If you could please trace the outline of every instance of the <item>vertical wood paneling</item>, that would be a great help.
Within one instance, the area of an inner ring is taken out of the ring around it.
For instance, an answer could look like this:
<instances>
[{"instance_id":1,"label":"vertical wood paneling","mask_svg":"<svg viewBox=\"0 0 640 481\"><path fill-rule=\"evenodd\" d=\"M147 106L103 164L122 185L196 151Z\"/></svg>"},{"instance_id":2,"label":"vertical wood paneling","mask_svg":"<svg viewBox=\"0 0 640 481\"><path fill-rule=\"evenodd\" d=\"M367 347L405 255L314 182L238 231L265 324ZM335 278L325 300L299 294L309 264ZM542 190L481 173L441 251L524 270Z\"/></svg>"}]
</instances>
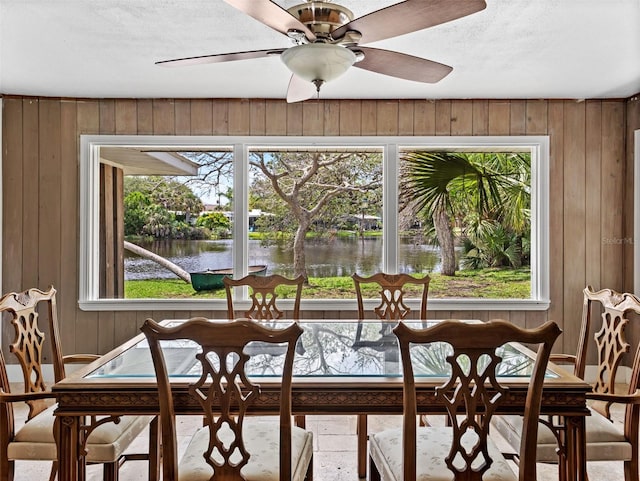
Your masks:
<instances>
[{"instance_id":1,"label":"vertical wood paneling","mask_svg":"<svg viewBox=\"0 0 640 481\"><path fill-rule=\"evenodd\" d=\"M377 133L377 106L376 101L372 100L363 100L361 106L361 115L360 126L361 134L365 136L376 135Z\"/></svg>"},{"instance_id":2,"label":"vertical wood paneling","mask_svg":"<svg viewBox=\"0 0 640 481\"><path fill-rule=\"evenodd\" d=\"M424 101L416 101L414 108L414 135L419 136L431 136L435 135L435 126L436 122L435 117L435 102L431 100Z\"/></svg>"},{"instance_id":3,"label":"vertical wood paneling","mask_svg":"<svg viewBox=\"0 0 640 481\"><path fill-rule=\"evenodd\" d=\"M99 354L104 354L110 351L113 346L117 346L115 341L116 337L115 328L115 311L100 311L98 314L97 324L94 329L97 327L97 340L98 344L97 349L95 352Z\"/></svg>"},{"instance_id":4,"label":"vertical wood paneling","mask_svg":"<svg viewBox=\"0 0 640 481\"><path fill-rule=\"evenodd\" d=\"M191 131L192 135L212 135L213 129L213 108L211 100L197 99L191 100Z\"/></svg>"},{"instance_id":5,"label":"vertical wood paneling","mask_svg":"<svg viewBox=\"0 0 640 481\"><path fill-rule=\"evenodd\" d=\"M308 136L319 136L323 135L324 129L324 120L323 116L324 112L324 106L322 101L314 101L312 102L304 102L302 105L302 134Z\"/></svg>"},{"instance_id":6,"label":"vertical wood paneling","mask_svg":"<svg viewBox=\"0 0 640 481\"><path fill-rule=\"evenodd\" d=\"M115 262L113 245L115 241L114 226L114 174L115 169L112 165L100 164L100 229L99 233L100 239L99 246L107 246L100 251L100 291L100 297L115 298L114 285L114 266Z\"/></svg>"},{"instance_id":7,"label":"vertical wood paneling","mask_svg":"<svg viewBox=\"0 0 640 481\"><path fill-rule=\"evenodd\" d=\"M547 124L547 111L548 105L547 101L541 100L528 100L526 103L526 113L525 130L527 135L542 135L546 133L548 129Z\"/></svg>"},{"instance_id":8,"label":"vertical wood paneling","mask_svg":"<svg viewBox=\"0 0 640 481\"><path fill-rule=\"evenodd\" d=\"M488 131L489 135L508 135L510 131L510 101L494 100L490 100L488 107Z\"/></svg>"},{"instance_id":9,"label":"vertical wood paneling","mask_svg":"<svg viewBox=\"0 0 640 481\"><path fill-rule=\"evenodd\" d=\"M629 285L621 269L626 259L624 244L603 245L601 239L607 236L624 240L633 224L623 219L622 208L628 209L631 154L625 151L625 103L617 100L580 102L553 100L342 100L288 104L279 100L170 100L62 100L57 99L4 98L3 144L4 226L4 286L29 287L49 278L58 284L65 351L104 352L134 334L147 316L160 320L178 315L198 315L198 311L117 312L113 313L84 312L77 309L78 134L85 133L208 135L445 135L549 135L551 148L550 202L551 262L551 309L547 312L429 311L435 317L507 318L518 325L534 326L549 318L560 322L565 332L558 348L570 353L575 350L577 322L581 308L580 295L585 283L600 280L602 286L618 288ZM327 312L313 316L353 318L353 313ZM49 243L50 226L56 239Z\"/></svg>"},{"instance_id":10,"label":"vertical wood paneling","mask_svg":"<svg viewBox=\"0 0 640 481\"><path fill-rule=\"evenodd\" d=\"M74 328L75 336L73 345L62 348L70 352L79 352L98 353L98 313L89 311L81 311L77 308L76 322ZM99 132L99 102L95 100L79 100L77 103L77 128L78 134L95 134ZM139 109L136 107L136 113L139 114ZM77 299L77 291L74 295Z\"/></svg>"},{"instance_id":11,"label":"vertical wood paneling","mask_svg":"<svg viewBox=\"0 0 640 481\"><path fill-rule=\"evenodd\" d=\"M623 262L624 290L628 292L633 292L640 295L640 286L634 286L634 271L640 264L640 260L634 259L634 244L640 242L639 238L635 237L634 226L636 222L640 222L640 213L635 211L634 202L635 152L635 131L640 129L640 96L637 95L626 101L626 162L624 214L625 223L624 228L624 237L634 240L632 244L625 246ZM631 344L636 345L640 340L640 325L636 322L632 322L629 329Z\"/></svg>"},{"instance_id":12,"label":"vertical wood paneling","mask_svg":"<svg viewBox=\"0 0 640 481\"><path fill-rule=\"evenodd\" d=\"M286 135L287 131L287 104L280 101L270 100L266 100L266 116L267 120L266 125L266 135Z\"/></svg>"},{"instance_id":13,"label":"vertical wood paneling","mask_svg":"<svg viewBox=\"0 0 640 481\"><path fill-rule=\"evenodd\" d=\"M229 135L249 135L251 131L250 101L246 99L242 99L240 100L233 100L229 101L228 117Z\"/></svg>"},{"instance_id":14,"label":"vertical wood paneling","mask_svg":"<svg viewBox=\"0 0 640 481\"><path fill-rule=\"evenodd\" d=\"M564 119L565 131L571 132L571 136L565 136L564 143L564 227L565 231L564 242L565 261L564 266L564 319L568 321L576 318L576 306L581 306L583 297L580 286L584 286L586 281L586 263L585 224L586 220L585 185L585 104L567 100L564 105ZM579 328L579 322L565 322L563 329L566 339L577 339Z\"/></svg>"},{"instance_id":15,"label":"vertical wood paneling","mask_svg":"<svg viewBox=\"0 0 640 481\"><path fill-rule=\"evenodd\" d=\"M137 133L140 135L151 135L153 132L153 105L152 100L148 99L141 99L137 101Z\"/></svg>"},{"instance_id":16,"label":"vertical wood paneling","mask_svg":"<svg viewBox=\"0 0 640 481\"><path fill-rule=\"evenodd\" d=\"M340 101L336 100L326 100L323 102L324 106L324 118L323 122L324 126L324 136L335 136L340 135Z\"/></svg>"},{"instance_id":17,"label":"vertical wood paneling","mask_svg":"<svg viewBox=\"0 0 640 481\"><path fill-rule=\"evenodd\" d=\"M398 102L398 135L405 136L409 136L413 135L414 129L414 100L408 100L404 99L399 101Z\"/></svg>"},{"instance_id":18,"label":"vertical wood paneling","mask_svg":"<svg viewBox=\"0 0 640 481\"><path fill-rule=\"evenodd\" d=\"M153 119L153 131L154 135L175 135L175 114L174 101L171 99L152 99Z\"/></svg>"},{"instance_id":19,"label":"vertical wood paneling","mask_svg":"<svg viewBox=\"0 0 640 481\"><path fill-rule=\"evenodd\" d=\"M266 134L266 107L264 99L255 99L250 101L250 134L257 136L262 136Z\"/></svg>"},{"instance_id":20,"label":"vertical wood paneling","mask_svg":"<svg viewBox=\"0 0 640 481\"><path fill-rule=\"evenodd\" d=\"M287 105L287 126L286 135L293 136L302 135L303 120L303 116L302 105L299 103L292 103Z\"/></svg>"},{"instance_id":21,"label":"vertical wood paneling","mask_svg":"<svg viewBox=\"0 0 640 481\"><path fill-rule=\"evenodd\" d=\"M115 102L115 100L111 99L104 99L99 101L100 111L99 128L101 134L115 134L116 130Z\"/></svg>"},{"instance_id":22,"label":"vertical wood paneling","mask_svg":"<svg viewBox=\"0 0 640 481\"><path fill-rule=\"evenodd\" d=\"M355 136L361 134L361 122L362 114L361 101L357 100L346 100L340 102L339 134L343 136Z\"/></svg>"},{"instance_id":23,"label":"vertical wood paneling","mask_svg":"<svg viewBox=\"0 0 640 481\"><path fill-rule=\"evenodd\" d=\"M4 206L2 221L2 261L3 269L2 292L15 291L22 289L22 269L24 224L22 186L24 174L23 169L23 101L19 98L5 98L3 102L2 143L2 200ZM6 335L3 322L2 332ZM8 338L3 334L3 339ZM34 219L28 219L29 223ZM10 326L5 326L11 330Z\"/></svg>"},{"instance_id":24,"label":"vertical wood paneling","mask_svg":"<svg viewBox=\"0 0 640 481\"><path fill-rule=\"evenodd\" d=\"M488 135L488 100L472 100L473 114L473 135Z\"/></svg>"},{"instance_id":25,"label":"vertical wood paneling","mask_svg":"<svg viewBox=\"0 0 640 481\"><path fill-rule=\"evenodd\" d=\"M77 103L73 100L63 100L61 104L61 121L60 125L61 145L61 192L60 196L61 228L60 268L60 280L58 284L57 304L59 311L60 333L62 349L64 354L70 354L74 352L73 347L75 343L75 327L77 312L78 272L79 272L77 251L79 229L77 212L79 208L79 190L78 169L79 149L76 135L77 127Z\"/></svg>"},{"instance_id":26,"label":"vertical wood paneling","mask_svg":"<svg viewBox=\"0 0 640 481\"><path fill-rule=\"evenodd\" d=\"M628 292L634 292L640 295L640 286L634 286L634 272L636 265L640 266L640 262L634 261L634 244L640 242L640 239L634 237L634 226L635 222L640 222L640 214L634 211L635 141L635 131L640 129L640 96L637 95L627 101L626 108L626 143L625 147L626 155L626 164L624 214L625 223L624 228L624 237L634 240L631 244L625 246L623 263L624 277L624 290ZM640 327L638 330L639 335L634 338L636 339L640 338Z\"/></svg>"},{"instance_id":27,"label":"vertical wood paneling","mask_svg":"<svg viewBox=\"0 0 640 481\"><path fill-rule=\"evenodd\" d=\"M435 135L451 135L451 101L447 100L440 100L436 101L435 108Z\"/></svg>"},{"instance_id":28,"label":"vertical wood paneling","mask_svg":"<svg viewBox=\"0 0 640 481\"><path fill-rule=\"evenodd\" d=\"M212 102L208 102L200 106L202 111L201 114L202 118L197 122L202 124L202 133L224 136L229 134L229 104L227 101L219 100L213 100ZM210 104L211 111L207 108ZM210 114L207 118L204 114ZM192 126L194 121L192 116Z\"/></svg>"},{"instance_id":29,"label":"vertical wood paneling","mask_svg":"<svg viewBox=\"0 0 640 481\"><path fill-rule=\"evenodd\" d=\"M621 103L616 101L603 101L602 106L602 164L601 168L602 182L602 222L601 226L603 239L602 258L602 281L604 286L620 291L623 287L622 267L623 257L623 246L626 241L623 237L623 224L622 219L624 196L624 138L620 135L620 131L625 129L624 120L624 110ZM612 266L620 266L616 269L612 269Z\"/></svg>"},{"instance_id":30,"label":"vertical wood paneling","mask_svg":"<svg viewBox=\"0 0 640 481\"><path fill-rule=\"evenodd\" d=\"M511 100L510 125L510 135L524 135L526 132L526 102L523 100Z\"/></svg>"},{"instance_id":31,"label":"vertical wood paneling","mask_svg":"<svg viewBox=\"0 0 640 481\"><path fill-rule=\"evenodd\" d=\"M601 174L600 167L601 163L602 137L602 110L600 101L586 101L586 131L585 168L586 212L587 212L585 229L586 239L586 284L598 289L602 285L600 277L601 267L602 236L601 231Z\"/></svg>"},{"instance_id":32,"label":"vertical wood paneling","mask_svg":"<svg viewBox=\"0 0 640 481\"><path fill-rule=\"evenodd\" d=\"M560 327L564 329L564 270L563 265L565 257L564 252L564 186L563 182L564 172L564 102L553 100L548 104L548 124L550 139L549 192L549 242L550 246L549 257L549 275L551 304L548 313L549 318L559 323ZM562 343L562 351L570 353L575 352L576 344L564 334L556 344ZM520 118L520 105L522 108L522 126L524 130L524 103L518 102L517 117ZM513 128L514 109L512 105L511 114ZM519 120L516 124L516 128L520 128ZM517 134L512 131L512 136Z\"/></svg>"},{"instance_id":33,"label":"vertical wood paneling","mask_svg":"<svg viewBox=\"0 0 640 481\"><path fill-rule=\"evenodd\" d=\"M450 129L451 135L467 136L472 135L473 129L473 110L472 106L468 101L460 100L451 100L451 124Z\"/></svg>"},{"instance_id":34,"label":"vertical wood paneling","mask_svg":"<svg viewBox=\"0 0 640 481\"><path fill-rule=\"evenodd\" d=\"M39 113L39 99L25 99L23 103L23 170L24 176L21 180L22 188L22 215L24 220L22 237L22 265L16 267L22 269L22 282L21 289L39 286L38 271L40 256L38 242L40 226L39 209L39 198L40 190L36 181L40 176L39 151L40 144L39 139L40 134Z\"/></svg>"},{"instance_id":35,"label":"vertical wood paneling","mask_svg":"<svg viewBox=\"0 0 640 481\"><path fill-rule=\"evenodd\" d=\"M120 99L115 101L115 133L119 135L132 135L137 133L137 104L135 100L131 99Z\"/></svg>"},{"instance_id":36,"label":"vertical wood paneling","mask_svg":"<svg viewBox=\"0 0 640 481\"><path fill-rule=\"evenodd\" d=\"M39 157L38 208L38 217L40 226L38 230L37 249L40 260L60 258L61 218L60 203L61 167L60 102L56 99L41 99L39 103L39 135L38 144ZM60 276L60 262L38 262L38 287L45 288L50 285L59 286Z\"/></svg>"},{"instance_id":37,"label":"vertical wood paneling","mask_svg":"<svg viewBox=\"0 0 640 481\"><path fill-rule=\"evenodd\" d=\"M398 101L386 101L382 100L377 102L376 109L376 135L398 135Z\"/></svg>"},{"instance_id":38,"label":"vertical wood paneling","mask_svg":"<svg viewBox=\"0 0 640 481\"><path fill-rule=\"evenodd\" d=\"M191 104L189 99L177 99L174 101L175 127L175 135L190 135L191 131Z\"/></svg>"}]
</instances>

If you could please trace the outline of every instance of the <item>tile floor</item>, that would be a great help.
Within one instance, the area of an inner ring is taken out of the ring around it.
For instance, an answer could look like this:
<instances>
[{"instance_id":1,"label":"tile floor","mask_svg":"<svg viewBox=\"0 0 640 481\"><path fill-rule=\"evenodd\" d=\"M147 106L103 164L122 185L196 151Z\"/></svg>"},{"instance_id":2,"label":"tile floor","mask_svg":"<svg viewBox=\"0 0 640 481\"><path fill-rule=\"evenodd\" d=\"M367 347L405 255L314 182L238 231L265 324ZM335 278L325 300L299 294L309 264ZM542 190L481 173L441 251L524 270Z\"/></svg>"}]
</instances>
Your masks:
<instances>
[{"instance_id":1,"label":"tile floor","mask_svg":"<svg viewBox=\"0 0 640 481\"><path fill-rule=\"evenodd\" d=\"M358 481L356 469L356 449L357 439L355 434L356 416L307 416L307 426L314 434L314 481ZM601 463L590 463L588 471L590 481L623 481L622 463ZM18 462L15 481L35 481L48 479L50 464L45 462ZM120 473L120 481L146 481L146 463L141 461L132 461L124 464ZM189 435L201 420L195 416L180 417L178 430L182 448L186 445ZM370 416L369 421L370 433L401 422L401 416ZM539 465L539 481L550 481L557 480L557 467L552 465ZM100 481L102 477L101 466L89 466L87 481ZM137 452L144 452L146 445L146 436L142 436L131 449ZM616 412L616 421L620 423L620 412Z\"/></svg>"}]
</instances>

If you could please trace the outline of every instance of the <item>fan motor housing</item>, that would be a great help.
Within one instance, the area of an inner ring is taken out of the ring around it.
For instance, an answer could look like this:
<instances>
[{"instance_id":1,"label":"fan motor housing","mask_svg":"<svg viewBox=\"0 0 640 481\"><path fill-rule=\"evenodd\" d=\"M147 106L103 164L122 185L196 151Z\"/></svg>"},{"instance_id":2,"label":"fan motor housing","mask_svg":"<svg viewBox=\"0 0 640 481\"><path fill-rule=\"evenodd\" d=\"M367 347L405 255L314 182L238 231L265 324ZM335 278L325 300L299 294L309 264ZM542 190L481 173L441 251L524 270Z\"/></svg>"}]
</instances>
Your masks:
<instances>
[{"instance_id":1,"label":"fan motor housing","mask_svg":"<svg viewBox=\"0 0 640 481\"><path fill-rule=\"evenodd\" d=\"M316 2L312 1L289 8L288 12L295 17L312 31L318 39L329 39L334 30L353 20L353 13L348 9L340 5L324 2Z\"/></svg>"}]
</instances>

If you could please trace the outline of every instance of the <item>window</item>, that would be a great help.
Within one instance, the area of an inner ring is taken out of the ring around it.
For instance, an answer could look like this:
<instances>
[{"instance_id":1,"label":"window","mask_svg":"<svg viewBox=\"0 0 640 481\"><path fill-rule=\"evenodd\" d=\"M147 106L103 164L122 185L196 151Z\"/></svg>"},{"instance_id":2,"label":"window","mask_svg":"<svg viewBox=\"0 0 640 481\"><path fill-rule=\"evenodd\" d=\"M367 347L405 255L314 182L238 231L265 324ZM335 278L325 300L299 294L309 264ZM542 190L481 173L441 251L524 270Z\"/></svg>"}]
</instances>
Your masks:
<instances>
[{"instance_id":1,"label":"window","mask_svg":"<svg viewBox=\"0 0 640 481\"><path fill-rule=\"evenodd\" d=\"M314 156L326 165L338 165L338 160L351 162L352 170L336 167L324 181L317 181L305 195L314 196L306 210L341 179L349 188L329 200L323 215L309 218L305 237L311 245L315 236L339 235L343 229L351 232L350 258L359 252L363 255L351 263L336 258L325 264L326 272L315 268L308 272L310 279L332 274L347 275L355 271L366 274L381 270L388 272L430 272L435 268L421 257L415 261L416 251L430 250L430 242L419 237L405 238L407 230L429 221L429 217L412 215L408 223L403 197L407 160L411 153L444 152L459 156L518 155L529 159L530 227L527 237L530 255L529 294L512 299L476 297L454 298L430 296L429 309L463 310L546 309L549 303L548 266L548 138L541 136L495 137L197 137L85 135L81 137L81 197L80 308L88 310L176 309L187 310L225 309L225 302L221 296L165 299L117 298L101 285L101 272L120 254L100 253L111 237L100 230L101 220L106 217L100 190L105 181L104 166L114 166L125 173L179 176L195 185L202 155L229 168L210 171L220 179L209 194L214 210L220 210L231 222L226 244L226 263L238 273L247 272L248 265L265 263L262 249L277 241L275 233L295 236L296 232L285 227L300 226L300 217L289 221L278 191L292 186L278 186L275 180L294 176L293 172L284 172L285 165L294 170L298 158ZM322 299L304 298L304 309L355 309L355 299L349 298ZM467 221L457 217L455 228L462 229ZM291 262L285 255L281 268ZM294 275L291 269L281 274ZM117 233L119 225L111 228Z\"/></svg>"}]
</instances>

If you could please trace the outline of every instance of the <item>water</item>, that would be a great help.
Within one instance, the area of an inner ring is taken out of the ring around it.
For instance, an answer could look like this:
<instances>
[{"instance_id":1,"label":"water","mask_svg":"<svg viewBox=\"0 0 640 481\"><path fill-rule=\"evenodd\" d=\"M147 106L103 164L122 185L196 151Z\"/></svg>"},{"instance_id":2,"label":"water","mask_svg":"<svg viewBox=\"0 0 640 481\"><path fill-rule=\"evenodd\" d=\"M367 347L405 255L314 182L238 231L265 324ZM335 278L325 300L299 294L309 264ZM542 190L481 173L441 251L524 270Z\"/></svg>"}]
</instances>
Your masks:
<instances>
[{"instance_id":1,"label":"water","mask_svg":"<svg viewBox=\"0 0 640 481\"><path fill-rule=\"evenodd\" d=\"M337 238L331 239L307 240L305 245L307 272L310 277L324 277L349 276L355 272L366 276L382 270L382 238ZM227 268L232 267L232 239L226 240L169 240L140 243L141 246L169 260L188 272ZM249 240L249 265L264 264L268 266L267 273L293 276L293 251L283 244L262 245L261 241ZM398 271L408 273L421 273L438 272L440 268L440 259L437 247L401 241L399 245L399 257ZM125 280L164 278L175 278L174 274L154 262L125 251Z\"/></svg>"}]
</instances>

